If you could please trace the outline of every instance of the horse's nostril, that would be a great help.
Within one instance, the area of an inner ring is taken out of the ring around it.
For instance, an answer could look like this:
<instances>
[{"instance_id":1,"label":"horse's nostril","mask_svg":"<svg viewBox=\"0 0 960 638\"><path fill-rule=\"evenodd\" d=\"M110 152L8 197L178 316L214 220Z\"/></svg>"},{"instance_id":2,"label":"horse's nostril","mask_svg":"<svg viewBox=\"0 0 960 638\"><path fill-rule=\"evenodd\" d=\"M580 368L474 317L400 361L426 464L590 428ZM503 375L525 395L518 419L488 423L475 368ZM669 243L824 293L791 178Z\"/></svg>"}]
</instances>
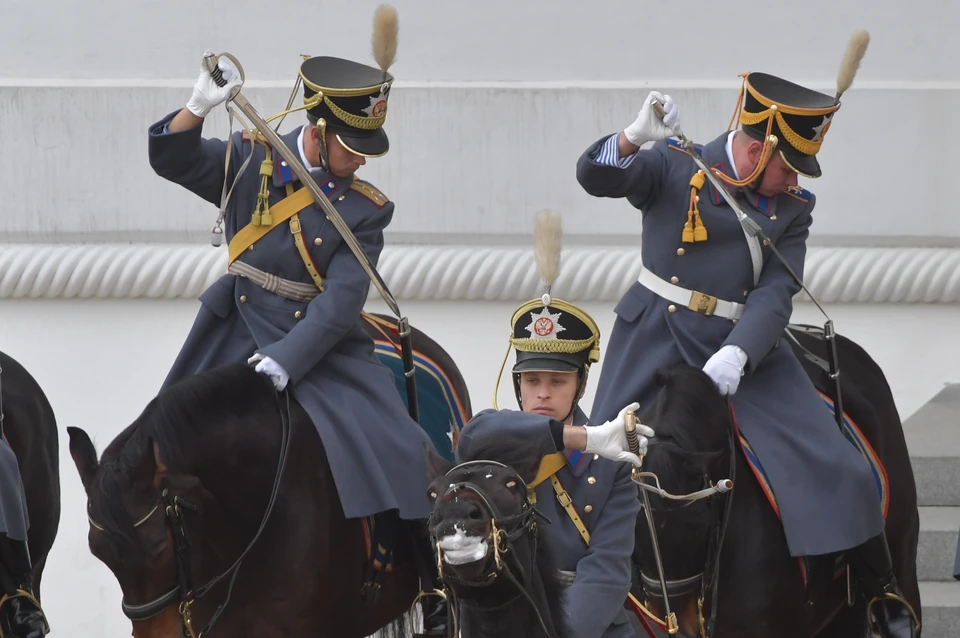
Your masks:
<instances>
[{"instance_id":1,"label":"horse's nostril","mask_svg":"<svg viewBox=\"0 0 960 638\"><path fill-rule=\"evenodd\" d=\"M475 504L471 504L469 512L469 517L471 520L478 521L484 520L484 513L482 509L479 505Z\"/></svg>"}]
</instances>

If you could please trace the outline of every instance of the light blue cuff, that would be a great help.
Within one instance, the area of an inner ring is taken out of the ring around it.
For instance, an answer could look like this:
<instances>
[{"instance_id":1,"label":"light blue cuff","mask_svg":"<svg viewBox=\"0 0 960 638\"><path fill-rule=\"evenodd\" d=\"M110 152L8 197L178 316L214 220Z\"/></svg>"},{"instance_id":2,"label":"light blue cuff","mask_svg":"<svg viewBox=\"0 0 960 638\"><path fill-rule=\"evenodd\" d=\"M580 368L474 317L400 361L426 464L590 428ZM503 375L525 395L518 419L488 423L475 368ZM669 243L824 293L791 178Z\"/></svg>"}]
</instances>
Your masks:
<instances>
[{"instance_id":1,"label":"light blue cuff","mask_svg":"<svg viewBox=\"0 0 960 638\"><path fill-rule=\"evenodd\" d=\"M598 151L595 160L598 164L614 167L627 168L636 157L636 152L625 158L621 159L619 153L618 141L619 133L610 136Z\"/></svg>"}]
</instances>

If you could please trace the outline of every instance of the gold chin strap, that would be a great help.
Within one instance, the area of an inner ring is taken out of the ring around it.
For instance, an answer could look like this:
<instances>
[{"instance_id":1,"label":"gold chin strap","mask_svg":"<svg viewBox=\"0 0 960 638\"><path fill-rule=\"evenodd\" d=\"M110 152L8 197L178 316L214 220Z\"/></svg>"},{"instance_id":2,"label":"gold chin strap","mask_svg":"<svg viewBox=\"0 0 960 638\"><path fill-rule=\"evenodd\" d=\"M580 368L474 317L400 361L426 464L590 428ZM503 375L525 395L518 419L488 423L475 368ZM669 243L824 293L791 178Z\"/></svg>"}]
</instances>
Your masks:
<instances>
[{"instance_id":1,"label":"gold chin strap","mask_svg":"<svg viewBox=\"0 0 960 638\"><path fill-rule=\"evenodd\" d=\"M765 112L758 114L746 114L742 112L746 79L747 73L742 73L739 77L743 78L736 106L727 130L732 130L735 122L739 119L740 123L751 125L767 119L767 127L759 160L753 172L744 179L738 180L717 170L713 171L716 177L733 186L740 187L747 186L756 180L768 164L778 143L778 138L772 135L772 128L774 120L781 124L781 130L786 132L784 118L779 112L778 107L774 104Z\"/></svg>"}]
</instances>

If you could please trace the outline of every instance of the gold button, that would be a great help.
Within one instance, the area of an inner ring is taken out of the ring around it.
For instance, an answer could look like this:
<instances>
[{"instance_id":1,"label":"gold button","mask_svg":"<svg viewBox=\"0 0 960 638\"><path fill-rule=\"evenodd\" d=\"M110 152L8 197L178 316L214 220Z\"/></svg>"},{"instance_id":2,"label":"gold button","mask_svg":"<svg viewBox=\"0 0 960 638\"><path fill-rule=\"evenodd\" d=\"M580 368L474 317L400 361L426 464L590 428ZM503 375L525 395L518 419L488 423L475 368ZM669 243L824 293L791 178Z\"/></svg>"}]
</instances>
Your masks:
<instances>
[{"instance_id":1,"label":"gold button","mask_svg":"<svg viewBox=\"0 0 960 638\"><path fill-rule=\"evenodd\" d=\"M589 476L587 480L589 484L593 485L594 484L596 483L596 478L592 476Z\"/></svg>"},{"instance_id":2,"label":"gold button","mask_svg":"<svg viewBox=\"0 0 960 638\"><path fill-rule=\"evenodd\" d=\"M282 167L286 167L287 165L287 164L283 159L280 163Z\"/></svg>"},{"instance_id":3,"label":"gold button","mask_svg":"<svg viewBox=\"0 0 960 638\"><path fill-rule=\"evenodd\" d=\"M251 244L248 250L253 251L254 249L254 245Z\"/></svg>"},{"instance_id":4,"label":"gold button","mask_svg":"<svg viewBox=\"0 0 960 638\"><path fill-rule=\"evenodd\" d=\"M770 245L769 239L764 239L763 241L763 245L768 246Z\"/></svg>"},{"instance_id":5,"label":"gold button","mask_svg":"<svg viewBox=\"0 0 960 638\"><path fill-rule=\"evenodd\" d=\"M302 312L298 310L294 313L294 317L298 319L300 319L302 316Z\"/></svg>"},{"instance_id":6,"label":"gold button","mask_svg":"<svg viewBox=\"0 0 960 638\"><path fill-rule=\"evenodd\" d=\"M342 195L338 197L338 201L343 201L345 199L345 195Z\"/></svg>"},{"instance_id":7,"label":"gold button","mask_svg":"<svg viewBox=\"0 0 960 638\"><path fill-rule=\"evenodd\" d=\"M731 320L733 324L737 324L738 320L737 319L733 319Z\"/></svg>"},{"instance_id":8,"label":"gold button","mask_svg":"<svg viewBox=\"0 0 960 638\"><path fill-rule=\"evenodd\" d=\"M676 312L677 307L673 304L670 304L668 307L668 311L672 313L675 312Z\"/></svg>"},{"instance_id":9,"label":"gold button","mask_svg":"<svg viewBox=\"0 0 960 638\"><path fill-rule=\"evenodd\" d=\"M322 238L318 237L314 239L314 244L315 246L319 246L321 245L323 241Z\"/></svg>"},{"instance_id":10,"label":"gold button","mask_svg":"<svg viewBox=\"0 0 960 638\"><path fill-rule=\"evenodd\" d=\"M681 247L677 249L677 255L681 256L685 254L685 249L682 247Z\"/></svg>"},{"instance_id":11,"label":"gold button","mask_svg":"<svg viewBox=\"0 0 960 638\"><path fill-rule=\"evenodd\" d=\"M593 460L598 460L600 458L598 453L593 455Z\"/></svg>"},{"instance_id":12,"label":"gold button","mask_svg":"<svg viewBox=\"0 0 960 638\"><path fill-rule=\"evenodd\" d=\"M239 299L241 303L245 303L247 300L247 299L246 295L241 295Z\"/></svg>"},{"instance_id":13,"label":"gold button","mask_svg":"<svg viewBox=\"0 0 960 638\"><path fill-rule=\"evenodd\" d=\"M677 284L679 281L678 277L674 276L672 276L670 280L672 284Z\"/></svg>"},{"instance_id":14,"label":"gold button","mask_svg":"<svg viewBox=\"0 0 960 638\"><path fill-rule=\"evenodd\" d=\"M770 219L772 220L776 220L777 218L777 216L776 215L772 215Z\"/></svg>"},{"instance_id":15,"label":"gold button","mask_svg":"<svg viewBox=\"0 0 960 638\"><path fill-rule=\"evenodd\" d=\"M592 512L593 508L591 504L590 506L589 504L584 507L584 511L585 513L589 513Z\"/></svg>"},{"instance_id":16,"label":"gold button","mask_svg":"<svg viewBox=\"0 0 960 638\"><path fill-rule=\"evenodd\" d=\"M333 188L335 187L335 183L332 181L328 183L328 187Z\"/></svg>"},{"instance_id":17,"label":"gold button","mask_svg":"<svg viewBox=\"0 0 960 638\"><path fill-rule=\"evenodd\" d=\"M745 298L746 297L748 296L749 292L748 290L744 290L743 294Z\"/></svg>"}]
</instances>

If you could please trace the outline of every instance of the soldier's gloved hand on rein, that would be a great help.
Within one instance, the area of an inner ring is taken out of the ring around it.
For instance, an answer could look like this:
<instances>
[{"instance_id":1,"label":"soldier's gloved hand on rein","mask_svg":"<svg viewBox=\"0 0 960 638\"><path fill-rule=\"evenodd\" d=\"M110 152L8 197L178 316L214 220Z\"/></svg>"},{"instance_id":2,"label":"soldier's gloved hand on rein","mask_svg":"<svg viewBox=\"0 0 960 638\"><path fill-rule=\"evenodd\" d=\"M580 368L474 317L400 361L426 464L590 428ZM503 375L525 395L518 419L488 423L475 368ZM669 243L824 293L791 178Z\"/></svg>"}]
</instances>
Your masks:
<instances>
[{"instance_id":1,"label":"soldier's gloved hand on rein","mask_svg":"<svg viewBox=\"0 0 960 638\"><path fill-rule=\"evenodd\" d=\"M662 94L656 91L651 91L638 114L637 118L631 125L624 129L625 136L633 145L640 146L649 141L658 141L676 135L676 128L679 124L680 114L679 108L673 101L671 96ZM664 117L661 119L654 109L653 103L656 99L663 102Z\"/></svg>"},{"instance_id":2,"label":"soldier's gloved hand on rein","mask_svg":"<svg viewBox=\"0 0 960 638\"><path fill-rule=\"evenodd\" d=\"M733 395L737 390L747 359L745 351L735 345L728 345L723 347L706 362L703 371L715 382L722 395Z\"/></svg>"},{"instance_id":3,"label":"soldier's gloved hand on rein","mask_svg":"<svg viewBox=\"0 0 960 638\"><path fill-rule=\"evenodd\" d=\"M286 386L289 380L289 374L274 360L269 357L265 357L260 354L256 354L248 359L248 364L252 364L258 362L255 368L256 372L268 376L274 384L277 391L282 391Z\"/></svg>"},{"instance_id":4,"label":"soldier's gloved hand on rein","mask_svg":"<svg viewBox=\"0 0 960 638\"><path fill-rule=\"evenodd\" d=\"M641 459L630 451L625 428L625 415L627 411L636 411L640 408L638 403L632 403L620 411L615 419L601 425L593 426L585 426L586 436L586 444L584 449L585 453L594 453L611 460L629 462L637 466L641 466ZM637 423L637 436L641 455L645 455L648 445L648 437L654 437L654 431L647 426Z\"/></svg>"},{"instance_id":5,"label":"soldier's gloved hand on rein","mask_svg":"<svg viewBox=\"0 0 960 638\"><path fill-rule=\"evenodd\" d=\"M206 62L201 60L201 71L191 97L185 106L189 111L198 117L203 118L214 108L225 101L234 89L241 84L240 73L229 59L222 56L217 64L227 84L223 87L218 86L206 66ZM207 51L204 55L209 55L213 52Z\"/></svg>"}]
</instances>

